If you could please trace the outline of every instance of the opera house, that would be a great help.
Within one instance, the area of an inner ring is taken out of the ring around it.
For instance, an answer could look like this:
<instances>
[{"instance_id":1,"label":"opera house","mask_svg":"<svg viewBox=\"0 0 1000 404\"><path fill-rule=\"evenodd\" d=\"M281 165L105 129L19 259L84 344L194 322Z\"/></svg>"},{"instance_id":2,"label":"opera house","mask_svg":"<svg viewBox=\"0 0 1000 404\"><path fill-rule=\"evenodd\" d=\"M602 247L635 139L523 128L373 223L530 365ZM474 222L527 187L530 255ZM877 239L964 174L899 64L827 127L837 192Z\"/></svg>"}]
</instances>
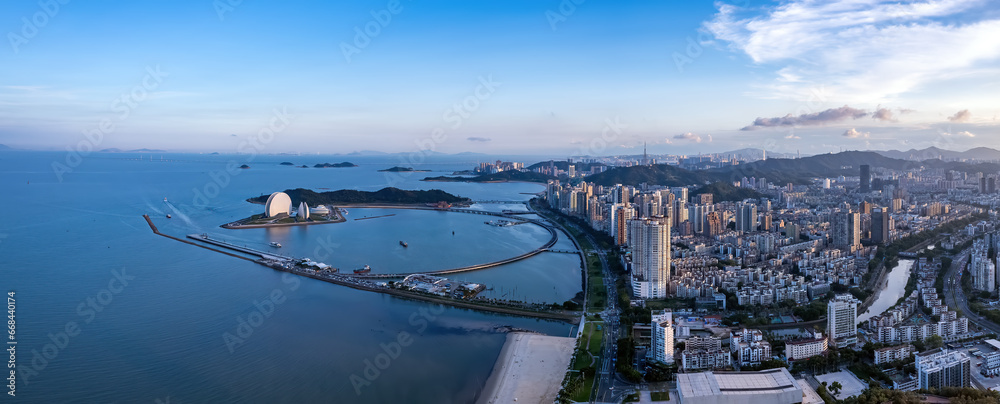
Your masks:
<instances>
[{"instance_id":1,"label":"opera house","mask_svg":"<svg viewBox=\"0 0 1000 404\"><path fill-rule=\"evenodd\" d=\"M274 192L268 198L265 204L264 213L264 217L272 218L280 215L289 216L292 214L292 202L289 196L283 192ZM295 212L296 217L302 220L306 220L312 215L326 216L330 214L330 209L324 205L320 205L314 208L310 208L305 202L301 202Z\"/></svg>"}]
</instances>

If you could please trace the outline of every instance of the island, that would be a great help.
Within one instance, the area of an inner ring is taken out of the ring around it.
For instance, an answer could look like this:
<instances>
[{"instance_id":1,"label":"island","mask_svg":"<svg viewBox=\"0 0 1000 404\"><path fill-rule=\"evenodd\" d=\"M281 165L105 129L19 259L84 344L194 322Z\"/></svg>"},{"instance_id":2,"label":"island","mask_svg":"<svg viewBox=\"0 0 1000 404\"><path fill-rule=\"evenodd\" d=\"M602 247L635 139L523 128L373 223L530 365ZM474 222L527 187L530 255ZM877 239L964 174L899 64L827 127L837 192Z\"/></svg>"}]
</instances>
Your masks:
<instances>
[{"instance_id":1,"label":"island","mask_svg":"<svg viewBox=\"0 0 1000 404\"><path fill-rule=\"evenodd\" d=\"M313 165L316 168L338 168L357 167L357 165L350 162L343 162L339 163L322 163Z\"/></svg>"},{"instance_id":2,"label":"island","mask_svg":"<svg viewBox=\"0 0 1000 404\"><path fill-rule=\"evenodd\" d=\"M464 205L471 204L471 199L454 195L438 189L426 190L403 190L392 187L387 187L375 192L343 189L335 191L321 192L301 188L285 190L284 193L288 195L295 204L303 202L310 206L329 205L342 206L364 204L396 204L401 205L424 204L451 204ZM265 204L270 195L263 195L248 199L250 203Z\"/></svg>"},{"instance_id":3,"label":"island","mask_svg":"<svg viewBox=\"0 0 1000 404\"><path fill-rule=\"evenodd\" d=\"M290 162L282 162L278 164L280 165L289 166L293 166L294 164Z\"/></svg>"},{"instance_id":4,"label":"island","mask_svg":"<svg viewBox=\"0 0 1000 404\"><path fill-rule=\"evenodd\" d=\"M430 170L417 170L411 167L406 167L394 166L394 167L386 169L378 170L380 172L430 172Z\"/></svg>"},{"instance_id":5,"label":"island","mask_svg":"<svg viewBox=\"0 0 1000 404\"><path fill-rule=\"evenodd\" d=\"M244 164L239 167L239 168L244 169L248 169L251 167L248 165Z\"/></svg>"},{"instance_id":6,"label":"island","mask_svg":"<svg viewBox=\"0 0 1000 404\"><path fill-rule=\"evenodd\" d=\"M487 174L471 177L460 177L448 176L426 177L422 181L451 182L495 183L500 182L526 182L545 183L550 180L557 178L546 174L534 172L527 172L515 170L511 170L491 174Z\"/></svg>"}]
</instances>

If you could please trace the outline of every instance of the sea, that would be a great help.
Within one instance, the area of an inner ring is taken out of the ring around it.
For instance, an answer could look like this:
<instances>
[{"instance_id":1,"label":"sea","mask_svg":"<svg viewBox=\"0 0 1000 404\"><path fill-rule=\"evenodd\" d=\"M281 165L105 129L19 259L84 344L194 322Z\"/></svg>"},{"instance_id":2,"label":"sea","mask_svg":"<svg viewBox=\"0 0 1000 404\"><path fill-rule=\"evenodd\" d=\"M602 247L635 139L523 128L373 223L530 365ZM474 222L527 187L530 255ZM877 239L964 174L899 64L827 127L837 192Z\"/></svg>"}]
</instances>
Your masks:
<instances>
[{"instance_id":1,"label":"sea","mask_svg":"<svg viewBox=\"0 0 1000 404\"><path fill-rule=\"evenodd\" d=\"M189 234L207 234L236 244L324 262L347 272L368 264L374 272L410 272L458 267L499 260L532 250L549 240L549 232L532 224L503 227L487 225L488 215L394 209L348 209L346 223L259 229L223 229L218 226L263 211L245 199L288 189L376 191L388 186L412 190L439 189L478 201L475 210L525 209L521 203L544 189L541 184L425 182L424 177L451 174L497 158L473 155L423 155L417 162L397 156L247 155L165 153L91 153L79 159L67 152L0 151L0 207L7 214L0 222L0 269L3 291L14 295L14 347L16 401L42 403L473 403L477 399L506 338L500 327L509 326L555 336L575 335L572 324L447 307L357 290L283 273L249 262L154 235L141 215L148 214L161 232L183 238ZM487 285L486 296L537 303L562 303L581 292L580 262L577 255L548 252L515 263L450 277ZM378 171L400 164L430 172L388 173ZM357 163L353 168L311 168L315 163ZM573 246L562 233L555 249L572 250ZM284 246L277 250L267 245L274 240Z\"/></svg>"}]
</instances>

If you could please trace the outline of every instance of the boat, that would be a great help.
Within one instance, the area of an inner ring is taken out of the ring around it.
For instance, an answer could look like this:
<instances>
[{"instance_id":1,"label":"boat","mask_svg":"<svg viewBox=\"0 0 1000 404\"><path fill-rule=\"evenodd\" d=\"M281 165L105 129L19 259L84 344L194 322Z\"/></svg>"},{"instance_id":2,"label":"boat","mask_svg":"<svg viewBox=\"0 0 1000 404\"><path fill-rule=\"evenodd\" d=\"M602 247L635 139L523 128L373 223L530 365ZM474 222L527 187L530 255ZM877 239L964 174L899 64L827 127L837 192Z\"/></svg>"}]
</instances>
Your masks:
<instances>
[{"instance_id":1,"label":"boat","mask_svg":"<svg viewBox=\"0 0 1000 404\"><path fill-rule=\"evenodd\" d=\"M168 201L166 197L165 197L163 201L166 202Z\"/></svg>"},{"instance_id":2,"label":"boat","mask_svg":"<svg viewBox=\"0 0 1000 404\"><path fill-rule=\"evenodd\" d=\"M171 218L172 217L169 213L168 215L167 213L166 218Z\"/></svg>"},{"instance_id":3,"label":"boat","mask_svg":"<svg viewBox=\"0 0 1000 404\"><path fill-rule=\"evenodd\" d=\"M283 246L280 243L276 242L270 242L269 244L271 247L280 248Z\"/></svg>"},{"instance_id":4,"label":"boat","mask_svg":"<svg viewBox=\"0 0 1000 404\"><path fill-rule=\"evenodd\" d=\"M400 241L399 244L404 247L408 247L408 244L406 242L402 241Z\"/></svg>"},{"instance_id":5,"label":"boat","mask_svg":"<svg viewBox=\"0 0 1000 404\"><path fill-rule=\"evenodd\" d=\"M363 268L355 269L354 272L356 274L360 274L367 273L371 272L371 268L369 265L365 265Z\"/></svg>"}]
</instances>

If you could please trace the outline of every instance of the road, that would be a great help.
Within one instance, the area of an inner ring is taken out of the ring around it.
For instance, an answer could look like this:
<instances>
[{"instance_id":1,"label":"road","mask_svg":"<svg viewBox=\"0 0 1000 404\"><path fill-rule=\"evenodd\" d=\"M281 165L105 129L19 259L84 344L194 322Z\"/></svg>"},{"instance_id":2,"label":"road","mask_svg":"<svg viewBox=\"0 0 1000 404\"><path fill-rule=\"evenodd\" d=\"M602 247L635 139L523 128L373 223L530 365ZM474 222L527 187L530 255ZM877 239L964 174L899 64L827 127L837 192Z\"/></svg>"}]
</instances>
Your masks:
<instances>
[{"instance_id":1,"label":"road","mask_svg":"<svg viewBox=\"0 0 1000 404\"><path fill-rule=\"evenodd\" d=\"M961 251L958 257L952 264L945 275L944 290L946 305L952 308L958 308L968 318L970 322L985 330L995 333L1000 334L1000 325L992 322L981 316L972 312L968 305L968 301L961 287L961 276L967 263L971 248Z\"/></svg>"}]
</instances>

